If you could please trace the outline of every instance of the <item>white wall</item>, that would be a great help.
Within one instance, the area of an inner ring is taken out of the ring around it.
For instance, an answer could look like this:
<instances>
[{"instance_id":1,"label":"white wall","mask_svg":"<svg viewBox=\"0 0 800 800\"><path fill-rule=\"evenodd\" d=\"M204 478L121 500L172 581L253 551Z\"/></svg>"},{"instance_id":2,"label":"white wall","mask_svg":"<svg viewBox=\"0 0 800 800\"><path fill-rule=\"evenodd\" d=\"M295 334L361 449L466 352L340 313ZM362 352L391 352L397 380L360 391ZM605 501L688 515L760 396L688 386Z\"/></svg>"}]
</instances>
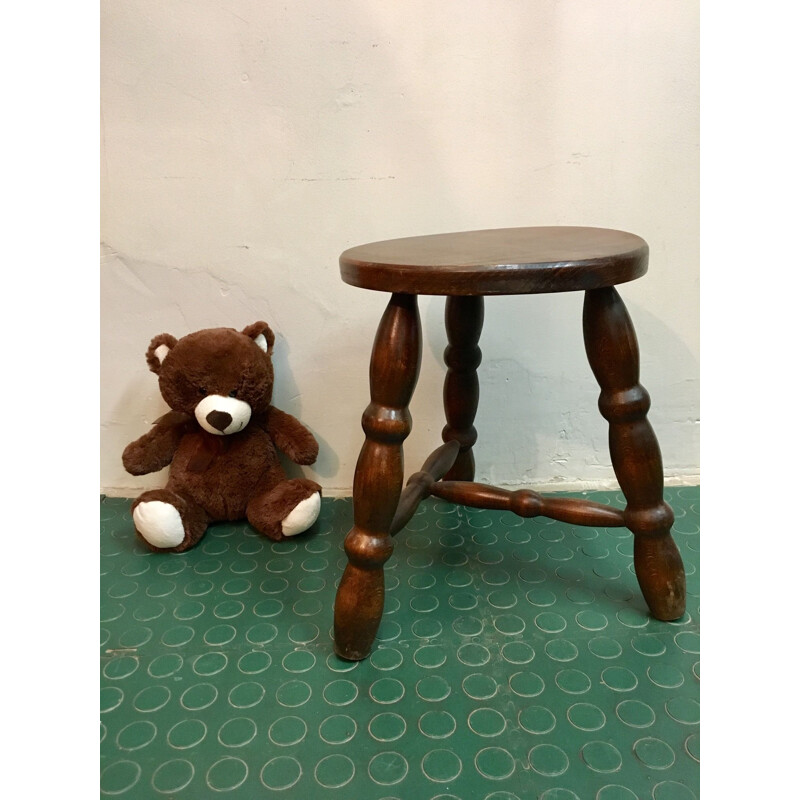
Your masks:
<instances>
[{"instance_id":1,"label":"white wall","mask_svg":"<svg viewBox=\"0 0 800 800\"><path fill-rule=\"evenodd\" d=\"M243 326L263 317L276 330L276 404L305 421L322 443L314 475L330 495L349 493L362 436L359 417L368 400L367 369L371 340L388 296L349 287L338 278L338 254L349 246L384 238L486 227L565 224L615 227L641 234L651 245L650 273L620 288L636 325L642 354L642 380L654 399L650 418L659 437L668 480L693 483L699 474L698 8L696 0L467 0L440 2L213 0L108 0L102 4L102 192L101 491L127 497L164 482L164 474L133 479L121 467L120 451L166 409L143 357L150 337L165 330L179 336L203 327ZM606 427L596 408L597 388L585 359L581 336L581 295L487 298L476 453L479 480L547 488L615 485L606 446ZM412 408L415 426L406 446L406 466L413 472L437 442L444 421L441 405L444 298L421 299L425 340L422 372Z\"/></svg>"}]
</instances>

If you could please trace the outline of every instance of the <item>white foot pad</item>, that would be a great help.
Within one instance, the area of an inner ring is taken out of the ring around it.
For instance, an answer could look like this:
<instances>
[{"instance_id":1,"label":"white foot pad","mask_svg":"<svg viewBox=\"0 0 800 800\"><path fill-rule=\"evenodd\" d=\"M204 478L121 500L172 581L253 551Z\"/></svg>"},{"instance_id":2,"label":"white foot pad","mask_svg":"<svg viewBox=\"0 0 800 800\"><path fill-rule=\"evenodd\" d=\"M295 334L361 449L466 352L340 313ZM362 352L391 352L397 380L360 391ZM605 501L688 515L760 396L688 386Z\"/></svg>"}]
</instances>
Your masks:
<instances>
[{"instance_id":1,"label":"white foot pad","mask_svg":"<svg viewBox=\"0 0 800 800\"><path fill-rule=\"evenodd\" d=\"M288 537L296 535L307 530L318 518L321 506L321 497L319 492L316 493L302 501L292 510L282 522L281 525L283 535Z\"/></svg>"},{"instance_id":2,"label":"white foot pad","mask_svg":"<svg viewBox=\"0 0 800 800\"><path fill-rule=\"evenodd\" d=\"M179 545L184 541L185 533L179 513L175 507L168 503L161 501L148 501L137 504L133 512L133 517L136 528L143 537L153 546L159 548L171 548Z\"/></svg>"}]
</instances>

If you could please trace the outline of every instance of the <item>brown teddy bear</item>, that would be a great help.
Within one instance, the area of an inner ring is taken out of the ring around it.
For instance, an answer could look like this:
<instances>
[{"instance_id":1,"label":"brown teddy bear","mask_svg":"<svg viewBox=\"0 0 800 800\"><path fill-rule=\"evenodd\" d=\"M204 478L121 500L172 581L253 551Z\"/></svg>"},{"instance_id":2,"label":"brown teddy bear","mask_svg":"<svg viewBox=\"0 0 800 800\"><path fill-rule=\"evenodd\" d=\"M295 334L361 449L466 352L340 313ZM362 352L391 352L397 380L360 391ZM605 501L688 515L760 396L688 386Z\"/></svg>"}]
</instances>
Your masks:
<instances>
[{"instance_id":1,"label":"brown teddy bear","mask_svg":"<svg viewBox=\"0 0 800 800\"><path fill-rule=\"evenodd\" d=\"M299 465L313 464L318 454L318 443L297 419L271 405L273 382L272 350L275 338L267 323L259 321L239 332L229 328L205 329L179 339L164 333L152 339L146 357L150 370L158 375L160 393L172 410L157 421L148 433L125 447L122 459L126 471L137 476L171 466L166 488L146 491L133 502L132 511L136 531L152 550L182 552L196 545L211 522L247 518L254 528L276 542L307 530L317 519L321 502L321 486L308 479L288 479L279 461L277 449Z\"/></svg>"}]
</instances>

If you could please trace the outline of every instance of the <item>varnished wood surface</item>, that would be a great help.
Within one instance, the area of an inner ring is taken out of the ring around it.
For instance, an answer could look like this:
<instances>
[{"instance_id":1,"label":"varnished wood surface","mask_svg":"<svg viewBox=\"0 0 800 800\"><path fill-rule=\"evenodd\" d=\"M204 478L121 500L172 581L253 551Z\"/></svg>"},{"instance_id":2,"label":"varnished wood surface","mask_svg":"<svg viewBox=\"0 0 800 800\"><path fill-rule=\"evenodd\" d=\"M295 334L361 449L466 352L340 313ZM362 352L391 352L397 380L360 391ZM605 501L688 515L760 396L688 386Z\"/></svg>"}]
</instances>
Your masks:
<instances>
[{"instance_id":1,"label":"varnished wood surface","mask_svg":"<svg viewBox=\"0 0 800 800\"><path fill-rule=\"evenodd\" d=\"M465 481L442 481L429 486L429 494L450 502L480 509L505 510L525 518L542 516L574 525L604 527L625 527L624 513L620 510L591 501L573 498L546 497L531 490L508 490L484 484Z\"/></svg>"},{"instance_id":2,"label":"varnished wood surface","mask_svg":"<svg viewBox=\"0 0 800 800\"><path fill-rule=\"evenodd\" d=\"M647 269L648 245L630 233L604 229L559 227L503 229L419 237L374 243L347 250L339 259L344 280L358 287L393 292L375 338L370 367L371 401L361 419L366 438L357 463L354 481L354 526L344 541L348 562L337 593L334 612L335 650L343 658L357 661L369 655L384 609L384 565L394 549L392 537L404 527L424 497L433 496L472 507L506 510L524 517L545 516L570 524L629 528L634 536L634 568L645 599L655 618L674 621L685 612L685 578L681 558L671 534L673 512L663 499L663 471L659 446L647 416L651 400L639 381L639 355L635 331L615 285L641 276ZM586 289L583 322L587 358L601 388L599 410L608 422L611 460L628 505L622 510L579 499L545 497L529 490L511 491L474 482L473 446L477 437L474 423L479 399L478 367L482 356L478 345L483 319L483 295L567 291ZM408 408L417 379L421 345L417 294L448 294L445 317L447 331L444 444L435 450L403 490L403 443L412 428Z\"/></svg>"},{"instance_id":3,"label":"varnished wood surface","mask_svg":"<svg viewBox=\"0 0 800 800\"><path fill-rule=\"evenodd\" d=\"M443 401L447 423L442 432L443 442L454 441L459 443L460 451L456 460L445 476L446 480L473 480L475 472L475 462L472 448L477 440L477 432L473 424L477 412L479 400L479 383L477 369L481 362L482 355L478 343L484 319L484 302L482 296L455 296L447 298L445 310L445 324L449 345L445 348L444 361L448 367L443 388Z\"/></svg>"},{"instance_id":4,"label":"varnished wood surface","mask_svg":"<svg viewBox=\"0 0 800 800\"><path fill-rule=\"evenodd\" d=\"M392 553L393 543L390 532L403 484L403 442L411 430L412 423L408 407L417 381L421 350L420 322L416 295L393 294L390 299L376 333L370 366L370 386L371 400L362 417L362 426L366 437L356 466L353 491L354 526L344 541L348 562L337 592L334 611L334 639L336 653L347 660L360 660L367 656L374 640L383 612L385 587L383 565Z\"/></svg>"},{"instance_id":5,"label":"varnished wood surface","mask_svg":"<svg viewBox=\"0 0 800 800\"><path fill-rule=\"evenodd\" d=\"M364 244L347 250L339 257L342 280L352 285L373 290L419 294L472 295L518 294L584 290L614 285L638 278L647 271L648 247L644 240L632 233L602 228L556 226L495 229L404 238Z\"/></svg>"},{"instance_id":6,"label":"varnished wood surface","mask_svg":"<svg viewBox=\"0 0 800 800\"><path fill-rule=\"evenodd\" d=\"M671 535L674 514L663 498L663 470L660 449L654 432L647 418L650 402L649 394L639 382L639 353L635 330L622 300L616 289L611 287L586 292L583 317L584 339L588 360L601 389L598 409L609 424L609 444L611 459L620 487L627 501L624 517L626 525L634 533L634 568L643 595L655 618L668 621L679 618L685 612L685 574L680 554Z\"/></svg>"},{"instance_id":7,"label":"varnished wood surface","mask_svg":"<svg viewBox=\"0 0 800 800\"><path fill-rule=\"evenodd\" d=\"M450 470L459 454L459 446L457 442L451 441L442 445L431 454L418 472L414 473L409 479L406 487L403 491L390 530L393 536L403 529L414 514L421 501L430 495L431 486Z\"/></svg>"}]
</instances>

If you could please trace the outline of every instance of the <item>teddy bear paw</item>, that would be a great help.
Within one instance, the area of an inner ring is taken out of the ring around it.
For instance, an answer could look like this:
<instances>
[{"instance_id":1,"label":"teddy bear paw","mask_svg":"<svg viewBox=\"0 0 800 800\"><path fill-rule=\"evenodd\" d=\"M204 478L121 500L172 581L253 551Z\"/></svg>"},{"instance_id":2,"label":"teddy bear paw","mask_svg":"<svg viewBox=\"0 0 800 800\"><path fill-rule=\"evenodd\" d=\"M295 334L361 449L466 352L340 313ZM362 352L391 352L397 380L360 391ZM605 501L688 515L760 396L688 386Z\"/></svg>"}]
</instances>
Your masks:
<instances>
[{"instance_id":1,"label":"teddy bear paw","mask_svg":"<svg viewBox=\"0 0 800 800\"><path fill-rule=\"evenodd\" d=\"M137 530L149 544L156 548L163 549L177 547L185 540L185 531L179 511L172 505L162 501L154 500L139 503L133 510L133 519Z\"/></svg>"},{"instance_id":2,"label":"teddy bear paw","mask_svg":"<svg viewBox=\"0 0 800 800\"><path fill-rule=\"evenodd\" d=\"M281 522L281 528L282 534L286 537L290 537L308 530L318 518L321 506L321 497L318 491L299 503L294 508Z\"/></svg>"}]
</instances>

